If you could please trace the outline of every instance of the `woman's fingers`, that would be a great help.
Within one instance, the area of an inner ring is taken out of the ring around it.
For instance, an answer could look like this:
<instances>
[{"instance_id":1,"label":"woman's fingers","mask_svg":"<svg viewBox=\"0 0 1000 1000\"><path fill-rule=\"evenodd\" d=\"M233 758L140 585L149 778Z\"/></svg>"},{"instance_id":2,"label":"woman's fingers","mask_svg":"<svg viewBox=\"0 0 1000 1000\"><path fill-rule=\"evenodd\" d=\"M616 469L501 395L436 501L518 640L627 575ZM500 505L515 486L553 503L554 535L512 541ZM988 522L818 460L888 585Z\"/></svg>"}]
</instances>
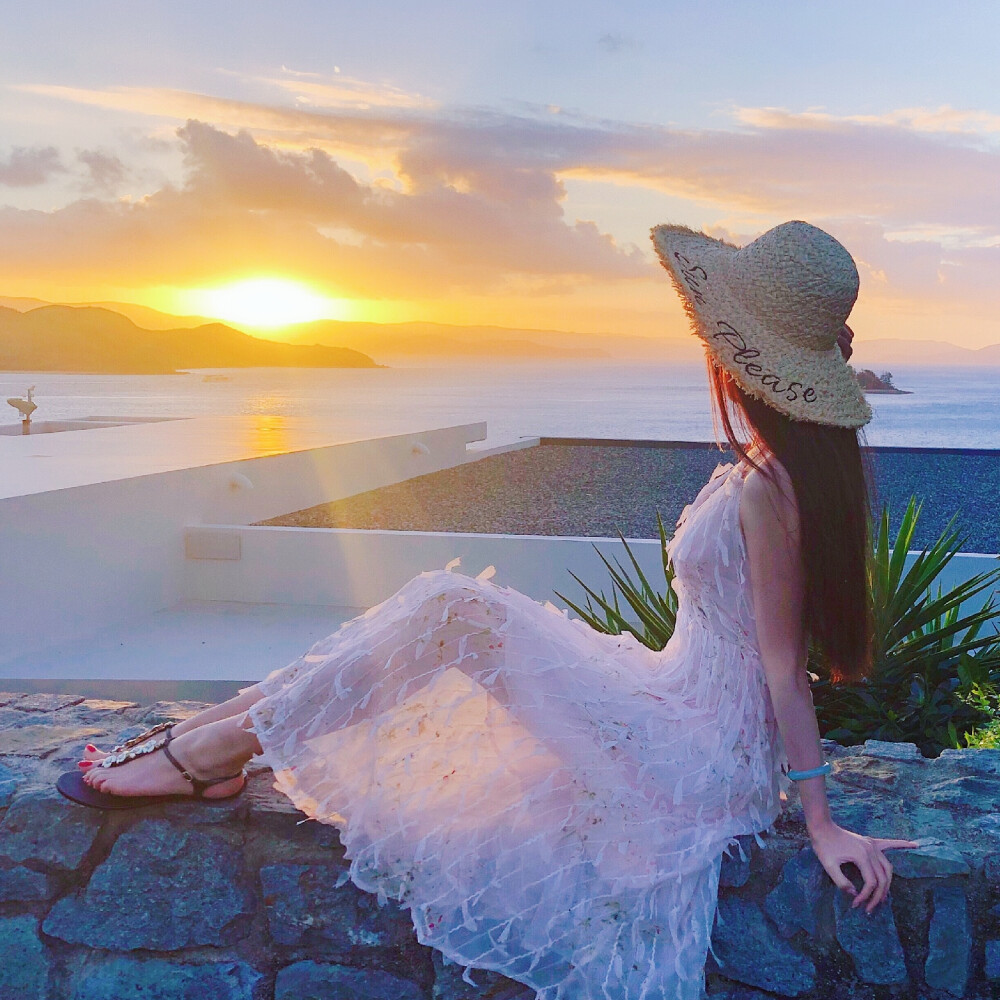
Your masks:
<instances>
[{"instance_id":1,"label":"woman's fingers","mask_svg":"<svg viewBox=\"0 0 1000 1000\"><path fill-rule=\"evenodd\" d=\"M893 867L889 861L885 856L880 854L880 858L884 868L885 876L885 886L881 902L885 902L888 897L890 889L893 873Z\"/></svg>"},{"instance_id":2,"label":"woman's fingers","mask_svg":"<svg viewBox=\"0 0 1000 1000\"><path fill-rule=\"evenodd\" d=\"M839 866L835 865L826 869L836 887L846 892L853 897L858 893L853 884L844 874L842 870Z\"/></svg>"},{"instance_id":3,"label":"woman's fingers","mask_svg":"<svg viewBox=\"0 0 1000 1000\"><path fill-rule=\"evenodd\" d=\"M888 893L891 880L891 872L888 866L888 862L880 852L876 852L873 862L873 867L877 880L878 885L865 911L870 914L877 906L883 903Z\"/></svg>"},{"instance_id":4,"label":"woman's fingers","mask_svg":"<svg viewBox=\"0 0 1000 1000\"><path fill-rule=\"evenodd\" d=\"M859 858L851 859L858 868L863 878L863 887L852 902L852 908L862 905L868 902L872 895L879 886L878 877L873 859L867 853Z\"/></svg>"},{"instance_id":5,"label":"woman's fingers","mask_svg":"<svg viewBox=\"0 0 1000 1000\"><path fill-rule=\"evenodd\" d=\"M879 850L883 850L897 848L915 848L921 846L918 842L910 840L904 840L880 838L872 838L872 842Z\"/></svg>"}]
</instances>

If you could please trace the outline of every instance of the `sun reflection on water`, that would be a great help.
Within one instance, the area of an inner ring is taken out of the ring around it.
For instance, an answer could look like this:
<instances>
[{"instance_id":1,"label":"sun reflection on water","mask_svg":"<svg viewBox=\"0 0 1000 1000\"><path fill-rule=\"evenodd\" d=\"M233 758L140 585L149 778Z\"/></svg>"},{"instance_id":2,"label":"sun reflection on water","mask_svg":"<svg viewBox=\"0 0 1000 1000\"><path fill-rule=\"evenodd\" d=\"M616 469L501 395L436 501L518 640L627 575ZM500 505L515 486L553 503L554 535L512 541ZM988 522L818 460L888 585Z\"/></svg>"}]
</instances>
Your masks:
<instances>
[{"instance_id":1,"label":"sun reflection on water","mask_svg":"<svg viewBox=\"0 0 1000 1000\"><path fill-rule=\"evenodd\" d=\"M271 455L285 452L290 450L289 436L285 418L281 416L267 415L258 415L249 430L249 446L255 456Z\"/></svg>"}]
</instances>

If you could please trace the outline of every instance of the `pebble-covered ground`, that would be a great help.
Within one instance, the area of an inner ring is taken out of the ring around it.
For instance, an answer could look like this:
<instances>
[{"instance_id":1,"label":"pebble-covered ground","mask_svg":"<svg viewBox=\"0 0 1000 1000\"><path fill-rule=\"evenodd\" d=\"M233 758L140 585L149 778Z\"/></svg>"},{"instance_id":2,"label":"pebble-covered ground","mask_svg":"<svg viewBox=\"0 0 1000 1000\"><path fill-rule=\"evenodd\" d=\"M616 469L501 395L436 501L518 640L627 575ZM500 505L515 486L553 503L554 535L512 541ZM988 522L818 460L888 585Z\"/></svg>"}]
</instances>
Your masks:
<instances>
[{"instance_id":1,"label":"pebble-covered ground","mask_svg":"<svg viewBox=\"0 0 1000 1000\"><path fill-rule=\"evenodd\" d=\"M537 447L518 450L264 521L270 525L523 534L597 536L656 537L656 511L660 513L669 530L719 462L731 459L713 446L558 443L544 443ZM896 523L912 494L924 503L914 544L921 546L931 543L957 511L966 539L965 552L1000 553L1000 452L893 449L872 449L877 505L888 502Z\"/></svg>"}]
</instances>

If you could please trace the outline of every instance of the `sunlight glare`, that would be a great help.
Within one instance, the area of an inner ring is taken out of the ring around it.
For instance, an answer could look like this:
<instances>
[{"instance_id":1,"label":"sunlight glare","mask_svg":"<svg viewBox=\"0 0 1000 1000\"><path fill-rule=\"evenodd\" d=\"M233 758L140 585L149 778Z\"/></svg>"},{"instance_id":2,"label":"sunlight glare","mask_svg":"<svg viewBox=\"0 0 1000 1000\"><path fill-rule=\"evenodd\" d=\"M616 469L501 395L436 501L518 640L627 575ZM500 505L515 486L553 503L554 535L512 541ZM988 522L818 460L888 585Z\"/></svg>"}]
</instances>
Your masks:
<instances>
[{"instance_id":1,"label":"sunlight glare","mask_svg":"<svg viewBox=\"0 0 1000 1000\"><path fill-rule=\"evenodd\" d=\"M281 278L254 278L240 281L217 288L189 290L186 297L193 312L252 327L278 327L324 319L344 320L350 317L352 310L350 300L326 297L303 283Z\"/></svg>"}]
</instances>

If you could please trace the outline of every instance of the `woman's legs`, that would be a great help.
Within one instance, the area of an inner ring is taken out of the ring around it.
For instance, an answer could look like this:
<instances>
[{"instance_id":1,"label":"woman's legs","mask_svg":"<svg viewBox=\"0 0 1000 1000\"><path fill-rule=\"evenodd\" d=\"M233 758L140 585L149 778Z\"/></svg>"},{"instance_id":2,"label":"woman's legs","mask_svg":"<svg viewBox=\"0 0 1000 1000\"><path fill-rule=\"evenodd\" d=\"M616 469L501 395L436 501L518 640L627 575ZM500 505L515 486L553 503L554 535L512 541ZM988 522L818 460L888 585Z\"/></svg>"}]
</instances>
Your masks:
<instances>
[{"instance_id":1,"label":"woman's legs","mask_svg":"<svg viewBox=\"0 0 1000 1000\"><path fill-rule=\"evenodd\" d=\"M228 717L205 722L175 737L170 743L170 750L177 760L193 777L204 780L233 775L231 780L214 785L205 792L205 798L224 797L238 791L243 781L242 768L251 757L262 751L254 732L240 723L237 714ZM162 752L153 752L117 767L103 768L93 764L85 768L85 781L93 787L107 793L125 795L185 794L192 792L191 784Z\"/></svg>"},{"instance_id":2,"label":"woman's legs","mask_svg":"<svg viewBox=\"0 0 1000 1000\"><path fill-rule=\"evenodd\" d=\"M281 680L296 693L287 703L284 728L307 728L313 732L333 732L374 717L418 691L453 666L475 675L485 672L495 675L502 659L502 628L506 620L507 607L493 599L492 591L477 581L442 572L416 578L372 614L353 620L287 668ZM211 707L174 727L171 749L195 777L203 779L234 773L260 748L255 736L238 723L247 710L264 696L257 685L228 702ZM111 793L126 795L167 794L189 790L189 785L163 754L152 753L115 768L98 768L98 750L81 763L89 784ZM230 785L219 785L221 795Z\"/></svg>"},{"instance_id":3,"label":"woman's legs","mask_svg":"<svg viewBox=\"0 0 1000 1000\"><path fill-rule=\"evenodd\" d=\"M254 704L264 696L258 685L253 685L235 697L220 704L211 706L196 715L174 725L171 730L175 738L202 726L243 714ZM97 750L85 750L84 761L99 761L107 755L107 751Z\"/></svg>"}]
</instances>

